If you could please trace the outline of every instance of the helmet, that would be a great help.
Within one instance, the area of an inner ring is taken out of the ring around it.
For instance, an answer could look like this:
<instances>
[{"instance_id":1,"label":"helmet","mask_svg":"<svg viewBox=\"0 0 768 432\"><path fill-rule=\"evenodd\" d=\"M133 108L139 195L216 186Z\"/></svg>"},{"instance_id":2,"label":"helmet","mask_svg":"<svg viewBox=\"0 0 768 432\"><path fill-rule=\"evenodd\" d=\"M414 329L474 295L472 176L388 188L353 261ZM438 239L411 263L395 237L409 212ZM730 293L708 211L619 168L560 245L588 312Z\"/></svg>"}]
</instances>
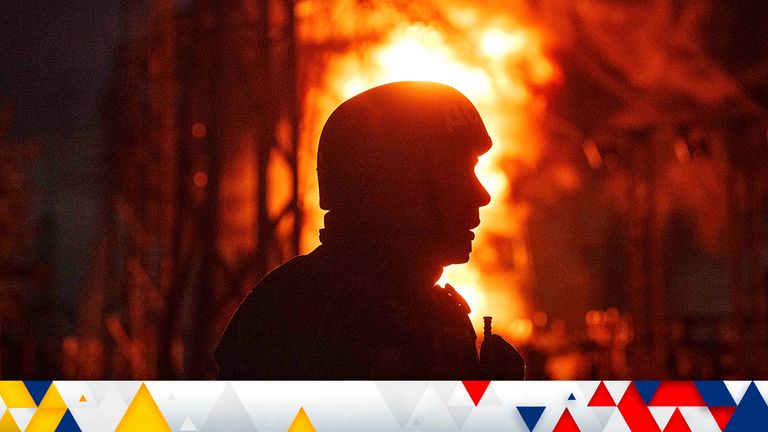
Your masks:
<instances>
[{"instance_id":1,"label":"helmet","mask_svg":"<svg viewBox=\"0 0 768 432\"><path fill-rule=\"evenodd\" d=\"M353 97L342 104L331 114L322 131L319 143L317 166L321 208L347 220L366 220L377 227L395 229L420 228L417 219L424 218L425 211L418 211L430 200L429 179L443 156L458 152L470 152L475 158L491 148L491 140L477 110L466 96L450 86L431 82L395 82L373 88Z\"/></svg>"}]
</instances>

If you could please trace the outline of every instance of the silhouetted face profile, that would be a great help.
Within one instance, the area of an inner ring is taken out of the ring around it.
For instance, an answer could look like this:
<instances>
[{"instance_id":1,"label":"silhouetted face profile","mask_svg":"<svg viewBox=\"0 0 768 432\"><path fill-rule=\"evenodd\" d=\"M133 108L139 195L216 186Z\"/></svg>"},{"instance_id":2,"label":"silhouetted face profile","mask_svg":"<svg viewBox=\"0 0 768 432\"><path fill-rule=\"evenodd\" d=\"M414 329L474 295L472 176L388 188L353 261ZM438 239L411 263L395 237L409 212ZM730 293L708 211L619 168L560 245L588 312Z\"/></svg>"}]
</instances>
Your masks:
<instances>
[{"instance_id":1,"label":"silhouetted face profile","mask_svg":"<svg viewBox=\"0 0 768 432\"><path fill-rule=\"evenodd\" d=\"M427 82L399 82L379 86L355 96L338 107L329 118L321 135L318 153L318 173L321 207L330 212L326 216L326 230L335 237L372 244L407 244L408 251L403 252L422 256L442 266L468 261L474 234L470 231L480 223L479 208L489 203L490 197L474 173L478 158L490 148L491 141L477 110L465 96L450 86Z\"/></svg>"},{"instance_id":2,"label":"silhouetted face profile","mask_svg":"<svg viewBox=\"0 0 768 432\"><path fill-rule=\"evenodd\" d=\"M436 165L433 169L431 176L432 190L427 201L435 222L435 231L424 238L435 242L435 254L442 259L442 265L461 263L468 261L472 241L475 236L471 230L480 224L479 207L489 204L490 196L480 182L475 173L478 155L471 151L448 154L435 158Z\"/></svg>"}]
</instances>

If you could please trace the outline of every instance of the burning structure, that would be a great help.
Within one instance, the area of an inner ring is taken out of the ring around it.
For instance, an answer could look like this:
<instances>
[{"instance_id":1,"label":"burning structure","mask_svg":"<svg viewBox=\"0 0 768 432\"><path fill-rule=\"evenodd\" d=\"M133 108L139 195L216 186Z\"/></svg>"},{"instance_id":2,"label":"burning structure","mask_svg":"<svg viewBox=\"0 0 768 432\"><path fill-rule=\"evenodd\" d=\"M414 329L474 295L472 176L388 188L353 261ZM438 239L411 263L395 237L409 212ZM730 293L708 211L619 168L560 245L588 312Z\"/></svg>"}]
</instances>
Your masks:
<instances>
[{"instance_id":1,"label":"burning structure","mask_svg":"<svg viewBox=\"0 0 768 432\"><path fill-rule=\"evenodd\" d=\"M317 202L314 155L321 125L339 101L374 85L397 80L431 80L453 85L475 101L496 144L478 166L478 175L493 197L485 209L470 264L447 268L440 283L449 281L471 303L476 326L482 315L494 315L497 330L524 349L535 377L574 378L764 376L768 350L766 295L766 219L768 199L768 98L767 13L758 1L735 5L719 0L687 3L669 0L619 2L542 0L518 2L489 1L261 0L215 1L124 0L113 82L103 111L110 181L102 236L82 303L76 333L62 340L64 375L75 378L207 377L211 372L208 354L228 316L259 278L282 261L315 247L322 218Z\"/></svg>"}]
</instances>

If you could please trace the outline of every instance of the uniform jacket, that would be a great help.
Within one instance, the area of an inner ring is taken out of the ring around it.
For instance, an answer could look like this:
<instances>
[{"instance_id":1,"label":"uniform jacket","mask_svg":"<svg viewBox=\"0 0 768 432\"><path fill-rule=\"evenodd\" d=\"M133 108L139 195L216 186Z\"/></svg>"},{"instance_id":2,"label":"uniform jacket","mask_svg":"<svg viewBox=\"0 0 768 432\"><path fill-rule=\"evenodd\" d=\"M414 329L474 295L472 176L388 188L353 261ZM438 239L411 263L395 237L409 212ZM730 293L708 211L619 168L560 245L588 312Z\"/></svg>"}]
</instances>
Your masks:
<instances>
[{"instance_id":1,"label":"uniform jacket","mask_svg":"<svg viewBox=\"0 0 768 432\"><path fill-rule=\"evenodd\" d=\"M220 379L472 379L478 377L478 359L476 347L476 335L468 318L469 310L455 291L409 281L409 275L394 274L378 262L362 253L323 245L306 256L296 257L267 275L252 291L238 308L221 339L216 351Z\"/></svg>"}]
</instances>

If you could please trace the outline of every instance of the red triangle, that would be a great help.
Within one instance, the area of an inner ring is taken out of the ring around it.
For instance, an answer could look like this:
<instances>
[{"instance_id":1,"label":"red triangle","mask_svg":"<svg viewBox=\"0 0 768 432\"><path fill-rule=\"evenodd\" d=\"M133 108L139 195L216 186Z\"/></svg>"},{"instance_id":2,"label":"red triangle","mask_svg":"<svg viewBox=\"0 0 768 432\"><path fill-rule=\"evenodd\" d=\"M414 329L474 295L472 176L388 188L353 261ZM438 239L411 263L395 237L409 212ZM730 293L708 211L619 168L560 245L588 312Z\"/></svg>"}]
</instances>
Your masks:
<instances>
[{"instance_id":1,"label":"red triangle","mask_svg":"<svg viewBox=\"0 0 768 432\"><path fill-rule=\"evenodd\" d=\"M692 432L690 428L681 413L678 407L674 412L669 421L664 429L664 432Z\"/></svg>"},{"instance_id":2,"label":"red triangle","mask_svg":"<svg viewBox=\"0 0 768 432\"><path fill-rule=\"evenodd\" d=\"M725 430L726 426L730 420L737 406L726 406L724 407L709 407L710 412L716 421L721 430Z\"/></svg>"},{"instance_id":3,"label":"red triangle","mask_svg":"<svg viewBox=\"0 0 768 432\"><path fill-rule=\"evenodd\" d=\"M476 407L482 398L484 394L490 383L490 381L462 381L464 386L471 398Z\"/></svg>"},{"instance_id":4,"label":"red triangle","mask_svg":"<svg viewBox=\"0 0 768 432\"><path fill-rule=\"evenodd\" d=\"M663 381L659 386L651 400L648 406L707 406L693 381Z\"/></svg>"},{"instance_id":5,"label":"red triangle","mask_svg":"<svg viewBox=\"0 0 768 432\"><path fill-rule=\"evenodd\" d=\"M581 432L573 417L567 407L566 408L558 422L555 426L552 432Z\"/></svg>"},{"instance_id":6,"label":"red triangle","mask_svg":"<svg viewBox=\"0 0 768 432\"><path fill-rule=\"evenodd\" d=\"M618 405L618 409L626 422L630 430L634 432L638 431L647 432L660 432L660 428L641 396L634 382L631 382L625 393L622 397Z\"/></svg>"},{"instance_id":7,"label":"red triangle","mask_svg":"<svg viewBox=\"0 0 768 432\"><path fill-rule=\"evenodd\" d=\"M617 405L608 391L603 381L601 381L597 388L588 405L589 406L605 406L614 407Z\"/></svg>"}]
</instances>

